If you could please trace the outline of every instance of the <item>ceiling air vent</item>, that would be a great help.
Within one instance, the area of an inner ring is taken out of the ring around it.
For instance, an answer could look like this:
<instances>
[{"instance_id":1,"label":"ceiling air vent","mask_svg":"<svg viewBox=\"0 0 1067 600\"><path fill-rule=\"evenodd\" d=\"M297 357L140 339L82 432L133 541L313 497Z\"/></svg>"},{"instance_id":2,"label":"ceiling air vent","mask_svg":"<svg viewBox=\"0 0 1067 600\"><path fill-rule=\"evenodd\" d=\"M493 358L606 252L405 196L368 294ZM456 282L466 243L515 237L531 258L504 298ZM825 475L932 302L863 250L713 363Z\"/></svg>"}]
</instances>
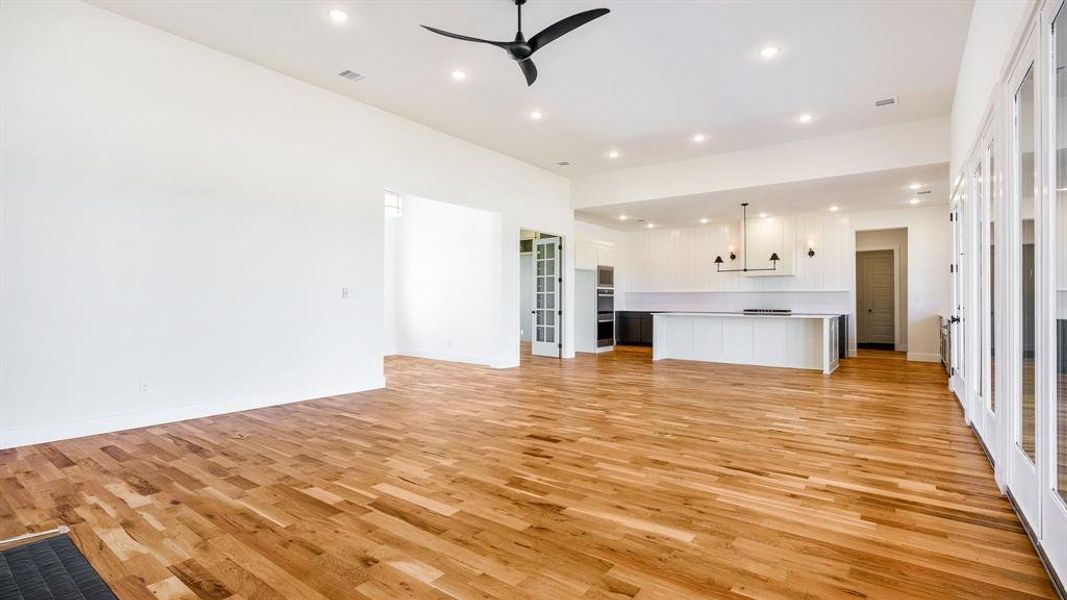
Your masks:
<instances>
[{"instance_id":1,"label":"ceiling air vent","mask_svg":"<svg viewBox=\"0 0 1067 600\"><path fill-rule=\"evenodd\" d=\"M923 195L930 194L933 192L930 190L924 190L916 192L917 195Z\"/></svg>"},{"instance_id":2,"label":"ceiling air vent","mask_svg":"<svg viewBox=\"0 0 1067 600\"><path fill-rule=\"evenodd\" d=\"M560 161L556 163L559 166L566 166L570 165L570 162L568 161Z\"/></svg>"},{"instance_id":3,"label":"ceiling air vent","mask_svg":"<svg viewBox=\"0 0 1067 600\"><path fill-rule=\"evenodd\" d=\"M360 81L366 77L361 74L356 72L348 69L346 69L338 73L339 76L352 81Z\"/></svg>"},{"instance_id":4,"label":"ceiling air vent","mask_svg":"<svg viewBox=\"0 0 1067 600\"><path fill-rule=\"evenodd\" d=\"M896 106L898 103L898 99L895 97L889 97L891 98L886 98L875 101L874 106L877 108L887 108Z\"/></svg>"}]
</instances>

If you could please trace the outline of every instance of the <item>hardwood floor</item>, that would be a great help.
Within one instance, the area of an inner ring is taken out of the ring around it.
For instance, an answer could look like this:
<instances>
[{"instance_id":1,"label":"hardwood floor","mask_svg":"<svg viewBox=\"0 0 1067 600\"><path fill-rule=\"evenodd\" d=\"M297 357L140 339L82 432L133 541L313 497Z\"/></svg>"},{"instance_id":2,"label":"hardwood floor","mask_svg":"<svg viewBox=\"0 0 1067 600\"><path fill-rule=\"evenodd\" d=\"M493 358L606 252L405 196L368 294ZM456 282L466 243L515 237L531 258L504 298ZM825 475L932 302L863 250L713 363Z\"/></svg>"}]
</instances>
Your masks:
<instances>
[{"instance_id":1,"label":"hardwood floor","mask_svg":"<svg viewBox=\"0 0 1067 600\"><path fill-rule=\"evenodd\" d=\"M1048 580L1013 511L996 489L990 467L949 392L940 365L905 362L899 354L867 350L828 377L818 372L669 361L652 364L648 349L623 349L569 361L524 357L521 369L498 370L409 358L388 359L388 389L1 452L0 457L0 538L70 523L78 545L122 598L284 599L511 598L659 599L714 598L1054 598Z\"/></svg>"}]
</instances>

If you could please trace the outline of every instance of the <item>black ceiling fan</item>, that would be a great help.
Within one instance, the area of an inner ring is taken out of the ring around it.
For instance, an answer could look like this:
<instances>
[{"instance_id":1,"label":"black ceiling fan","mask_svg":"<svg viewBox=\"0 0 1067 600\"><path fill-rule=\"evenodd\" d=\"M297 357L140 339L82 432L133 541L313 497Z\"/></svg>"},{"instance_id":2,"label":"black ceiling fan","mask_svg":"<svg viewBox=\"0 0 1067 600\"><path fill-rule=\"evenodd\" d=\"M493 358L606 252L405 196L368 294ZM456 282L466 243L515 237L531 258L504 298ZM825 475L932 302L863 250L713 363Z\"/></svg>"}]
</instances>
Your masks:
<instances>
[{"instance_id":1,"label":"black ceiling fan","mask_svg":"<svg viewBox=\"0 0 1067 600\"><path fill-rule=\"evenodd\" d=\"M506 42L486 40L453 33L423 25L425 29L443 36L461 40L489 44L503 49L519 64L528 84L532 85L537 78L537 70L531 58L534 53L549 43L591 21L609 13L609 9L603 8L590 10L575 14L556 22L535 35L527 41L522 31L522 6L528 0L513 0L518 9L518 29L514 41Z\"/></svg>"}]
</instances>

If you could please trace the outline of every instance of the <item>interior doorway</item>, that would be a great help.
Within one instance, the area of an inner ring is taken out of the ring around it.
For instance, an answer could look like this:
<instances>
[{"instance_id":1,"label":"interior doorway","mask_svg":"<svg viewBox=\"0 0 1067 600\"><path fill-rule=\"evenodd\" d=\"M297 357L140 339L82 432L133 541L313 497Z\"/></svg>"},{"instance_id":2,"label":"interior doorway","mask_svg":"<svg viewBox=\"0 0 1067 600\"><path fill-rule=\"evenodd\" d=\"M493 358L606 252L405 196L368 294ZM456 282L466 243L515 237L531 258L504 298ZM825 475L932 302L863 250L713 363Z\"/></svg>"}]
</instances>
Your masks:
<instances>
[{"instance_id":1,"label":"interior doorway","mask_svg":"<svg viewBox=\"0 0 1067 600\"><path fill-rule=\"evenodd\" d=\"M907 350L907 228L898 228L856 232L855 276L856 320L857 347L861 348L891 350L903 352Z\"/></svg>"},{"instance_id":2,"label":"interior doorway","mask_svg":"<svg viewBox=\"0 0 1067 600\"><path fill-rule=\"evenodd\" d=\"M554 234L529 230L520 230L520 343L524 352L528 347L530 355L560 358L563 352L563 265L563 237Z\"/></svg>"},{"instance_id":3,"label":"interior doorway","mask_svg":"<svg viewBox=\"0 0 1067 600\"><path fill-rule=\"evenodd\" d=\"M891 250L857 252L857 340L860 347L887 349L895 349L895 317L894 256Z\"/></svg>"}]
</instances>

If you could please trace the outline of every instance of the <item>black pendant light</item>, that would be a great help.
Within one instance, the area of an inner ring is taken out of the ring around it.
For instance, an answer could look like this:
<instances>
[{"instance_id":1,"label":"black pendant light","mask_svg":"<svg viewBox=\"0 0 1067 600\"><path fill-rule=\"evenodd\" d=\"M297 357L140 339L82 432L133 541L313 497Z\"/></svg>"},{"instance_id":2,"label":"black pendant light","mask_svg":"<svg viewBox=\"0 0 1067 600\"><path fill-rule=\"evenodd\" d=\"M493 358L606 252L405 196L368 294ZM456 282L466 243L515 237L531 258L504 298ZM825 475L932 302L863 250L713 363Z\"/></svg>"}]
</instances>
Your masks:
<instances>
[{"instance_id":1,"label":"black pendant light","mask_svg":"<svg viewBox=\"0 0 1067 600\"><path fill-rule=\"evenodd\" d=\"M772 266L768 268L747 268L747 261L748 254L747 249L747 210L748 202L741 204L743 212L743 223L742 227L743 243L743 264L742 268L726 269L721 268L724 262L721 256L715 256L714 263L718 272L743 272L766 271L773 271L777 270L777 263L781 260L777 252L772 252L770 259Z\"/></svg>"}]
</instances>

